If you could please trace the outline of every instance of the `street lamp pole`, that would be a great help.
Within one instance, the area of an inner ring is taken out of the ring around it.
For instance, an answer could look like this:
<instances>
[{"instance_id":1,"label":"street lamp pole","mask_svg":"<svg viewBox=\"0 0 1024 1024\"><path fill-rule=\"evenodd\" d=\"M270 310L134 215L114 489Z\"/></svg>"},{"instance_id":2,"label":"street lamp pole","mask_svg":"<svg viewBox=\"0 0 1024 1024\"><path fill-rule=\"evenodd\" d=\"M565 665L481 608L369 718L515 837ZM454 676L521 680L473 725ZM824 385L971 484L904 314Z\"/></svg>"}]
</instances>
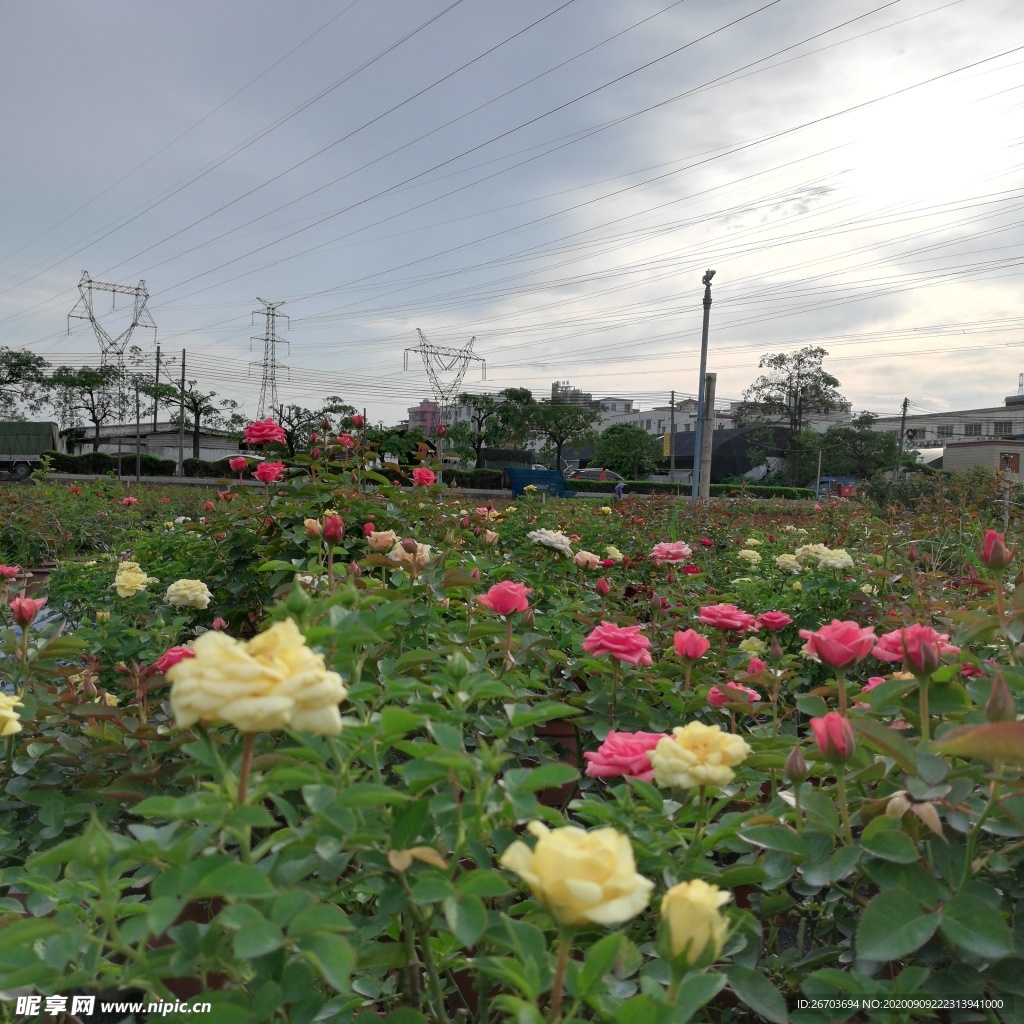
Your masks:
<instances>
[{"instance_id":1,"label":"street lamp pole","mask_svg":"<svg viewBox=\"0 0 1024 1024\"><path fill-rule=\"evenodd\" d=\"M703 300L703 322L698 390L697 416L694 447L691 500L696 501L699 497L700 454L702 449L702 437L704 421L705 384L707 357L710 309L712 304L711 289L711 282L715 274L714 270L708 269L702 279L705 289Z\"/></svg>"}]
</instances>

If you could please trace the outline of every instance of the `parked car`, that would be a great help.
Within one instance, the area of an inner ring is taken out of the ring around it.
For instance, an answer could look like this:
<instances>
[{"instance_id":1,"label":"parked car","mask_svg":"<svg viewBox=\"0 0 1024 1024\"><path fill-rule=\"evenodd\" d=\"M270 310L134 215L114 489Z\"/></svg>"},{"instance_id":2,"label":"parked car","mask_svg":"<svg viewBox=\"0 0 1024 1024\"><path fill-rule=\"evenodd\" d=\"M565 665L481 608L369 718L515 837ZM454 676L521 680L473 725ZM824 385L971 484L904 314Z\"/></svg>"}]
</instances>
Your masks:
<instances>
[{"instance_id":1,"label":"parked car","mask_svg":"<svg viewBox=\"0 0 1024 1024\"><path fill-rule=\"evenodd\" d=\"M610 470L592 467L574 470L567 474L567 479L576 480L598 481L602 480L613 482L618 482L624 479L622 476Z\"/></svg>"}]
</instances>

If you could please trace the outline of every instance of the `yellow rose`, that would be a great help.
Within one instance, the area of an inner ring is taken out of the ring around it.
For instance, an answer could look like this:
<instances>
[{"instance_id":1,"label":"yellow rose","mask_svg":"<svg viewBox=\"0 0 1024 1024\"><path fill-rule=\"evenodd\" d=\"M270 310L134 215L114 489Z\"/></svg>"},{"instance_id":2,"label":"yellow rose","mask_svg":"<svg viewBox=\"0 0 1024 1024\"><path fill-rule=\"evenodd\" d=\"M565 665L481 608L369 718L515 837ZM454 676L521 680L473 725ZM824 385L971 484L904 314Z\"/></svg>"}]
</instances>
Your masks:
<instances>
[{"instance_id":1,"label":"yellow rose","mask_svg":"<svg viewBox=\"0 0 1024 1024\"><path fill-rule=\"evenodd\" d=\"M95 613L96 620L100 622L105 622L109 620L110 616L110 611L98 610Z\"/></svg>"},{"instance_id":2,"label":"yellow rose","mask_svg":"<svg viewBox=\"0 0 1024 1024\"><path fill-rule=\"evenodd\" d=\"M800 582L795 582L791 585L791 589L796 592L800 592L804 589Z\"/></svg>"},{"instance_id":3,"label":"yellow rose","mask_svg":"<svg viewBox=\"0 0 1024 1024\"><path fill-rule=\"evenodd\" d=\"M623 560L624 556L622 552L616 547L612 545L609 545L605 547L606 556L617 562Z\"/></svg>"},{"instance_id":4,"label":"yellow rose","mask_svg":"<svg viewBox=\"0 0 1024 1024\"><path fill-rule=\"evenodd\" d=\"M310 518L306 518L304 521L304 526L308 536L313 539L319 538L322 533L322 527L320 522L316 519Z\"/></svg>"},{"instance_id":5,"label":"yellow rose","mask_svg":"<svg viewBox=\"0 0 1024 1024\"><path fill-rule=\"evenodd\" d=\"M661 903L661 917L667 929L668 947L672 958L683 957L687 967L707 966L719 957L729 928L719 908L729 901L731 894L699 879L678 884L667 891Z\"/></svg>"},{"instance_id":6,"label":"yellow rose","mask_svg":"<svg viewBox=\"0 0 1024 1024\"><path fill-rule=\"evenodd\" d=\"M608 506L602 506L599 510L602 514L607 515L612 514L612 509Z\"/></svg>"},{"instance_id":7,"label":"yellow rose","mask_svg":"<svg viewBox=\"0 0 1024 1024\"><path fill-rule=\"evenodd\" d=\"M778 568L795 574L801 572L801 564L795 555L786 553L779 555L775 558L775 563Z\"/></svg>"},{"instance_id":8,"label":"yellow rose","mask_svg":"<svg viewBox=\"0 0 1024 1024\"><path fill-rule=\"evenodd\" d=\"M0 694L0 737L12 736L22 730L20 716L14 708L23 706L23 702L13 695Z\"/></svg>"},{"instance_id":9,"label":"yellow rose","mask_svg":"<svg viewBox=\"0 0 1024 1024\"><path fill-rule=\"evenodd\" d=\"M339 674L326 670L323 656L309 649L295 622L288 620L276 624L247 643L216 630L203 633L193 644L194 658L185 658L165 673L172 686L170 700L179 728L188 728L197 722L228 722L241 732L261 732L289 727L305 732L336 735L342 730L338 705L347 694Z\"/></svg>"},{"instance_id":10,"label":"yellow rose","mask_svg":"<svg viewBox=\"0 0 1024 1024\"><path fill-rule=\"evenodd\" d=\"M751 753L751 748L740 737L724 732L716 725L711 726L695 721L685 726L673 728L673 736L661 739L650 755L656 783L661 786L676 786L682 788L694 788L702 786L725 786L735 778L732 767L741 763Z\"/></svg>"},{"instance_id":11,"label":"yellow rose","mask_svg":"<svg viewBox=\"0 0 1024 1024\"><path fill-rule=\"evenodd\" d=\"M198 580L190 579L181 579L171 584L166 590L165 599L167 603L176 608L186 608L205 609L209 605L212 595L206 584Z\"/></svg>"},{"instance_id":12,"label":"yellow rose","mask_svg":"<svg viewBox=\"0 0 1024 1024\"><path fill-rule=\"evenodd\" d=\"M369 534L367 540L368 545L372 550L380 552L385 552L394 545L397 539L396 533L392 530L386 531L374 531Z\"/></svg>"},{"instance_id":13,"label":"yellow rose","mask_svg":"<svg viewBox=\"0 0 1024 1024\"><path fill-rule=\"evenodd\" d=\"M634 856L628 838L610 827L587 831L572 825L552 830L535 820L528 825L528 831L538 839L532 851L524 842L517 840L508 847L500 858L501 865L519 875L556 921L562 926L576 926L589 923L614 926L633 918L647 906L654 883L636 873Z\"/></svg>"},{"instance_id":14,"label":"yellow rose","mask_svg":"<svg viewBox=\"0 0 1024 1024\"><path fill-rule=\"evenodd\" d=\"M151 578L142 570L137 562L125 561L119 563L113 586L120 597L130 598L145 590L149 582L157 582L156 578Z\"/></svg>"}]
</instances>

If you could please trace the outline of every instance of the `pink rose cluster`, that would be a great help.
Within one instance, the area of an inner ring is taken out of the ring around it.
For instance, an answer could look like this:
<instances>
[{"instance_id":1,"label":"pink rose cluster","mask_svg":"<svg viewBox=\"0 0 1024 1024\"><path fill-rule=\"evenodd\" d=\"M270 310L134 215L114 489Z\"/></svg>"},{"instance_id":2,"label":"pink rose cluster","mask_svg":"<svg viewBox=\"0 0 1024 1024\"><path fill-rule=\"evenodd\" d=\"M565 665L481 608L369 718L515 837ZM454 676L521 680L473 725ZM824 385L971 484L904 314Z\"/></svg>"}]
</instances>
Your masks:
<instances>
[{"instance_id":1,"label":"pink rose cluster","mask_svg":"<svg viewBox=\"0 0 1024 1024\"><path fill-rule=\"evenodd\" d=\"M589 777L605 778L630 777L646 782L653 781L654 773L649 754L666 735L644 732L622 733L610 731L598 750L583 753L587 763L585 774Z\"/></svg>"},{"instance_id":2,"label":"pink rose cluster","mask_svg":"<svg viewBox=\"0 0 1024 1024\"><path fill-rule=\"evenodd\" d=\"M702 623L726 631L740 632L756 630L756 617L732 604L718 604L701 607L699 611L698 620Z\"/></svg>"},{"instance_id":3,"label":"pink rose cluster","mask_svg":"<svg viewBox=\"0 0 1024 1024\"><path fill-rule=\"evenodd\" d=\"M635 665L648 666L652 664L649 639L641 634L641 625L621 627L613 623L602 621L583 642L583 649L594 655L608 654L619 661Z\"/></svg>"},{"instance_id":4,"label":"pink rose cluster","mask_svg":"<svg viewBox=\"0 0 1024 1024\"><path fill-rule=\"evenodd\" d=\"M692 550L685 542L678 541L674 542L663 542L656 544L649 555L656 566L671 565L679 565L692 557Z\"/></svg>"}]
</instances>

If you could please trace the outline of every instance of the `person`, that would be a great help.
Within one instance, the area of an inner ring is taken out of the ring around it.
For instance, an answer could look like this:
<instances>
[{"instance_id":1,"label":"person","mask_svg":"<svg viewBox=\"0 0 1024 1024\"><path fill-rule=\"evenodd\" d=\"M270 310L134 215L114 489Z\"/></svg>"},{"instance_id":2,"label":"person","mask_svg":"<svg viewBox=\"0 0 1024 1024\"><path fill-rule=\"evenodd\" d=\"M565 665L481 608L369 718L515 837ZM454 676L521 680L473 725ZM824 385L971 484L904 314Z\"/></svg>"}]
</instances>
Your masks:
<instances>
[{"instance_id":1,"label":"person","mask_svg":"<svg viewBox=\"0 0 1024 1024\"><path fill-rule=\"evenodd\" d=\"M600 482L604 482L607 480L606 473L603 468L600 473L599 480Z\"/></svg>"},{"instance_id":2,"label":"person","mask_svg":"<svg viewBox=\"0 0 1024 1024\"><path fill-rule=\"evenodd\" d=\"M620 481L615 484L614 491L617 499L623 499L624 493L625 481Z\"/></svg>"}]
</instances>

